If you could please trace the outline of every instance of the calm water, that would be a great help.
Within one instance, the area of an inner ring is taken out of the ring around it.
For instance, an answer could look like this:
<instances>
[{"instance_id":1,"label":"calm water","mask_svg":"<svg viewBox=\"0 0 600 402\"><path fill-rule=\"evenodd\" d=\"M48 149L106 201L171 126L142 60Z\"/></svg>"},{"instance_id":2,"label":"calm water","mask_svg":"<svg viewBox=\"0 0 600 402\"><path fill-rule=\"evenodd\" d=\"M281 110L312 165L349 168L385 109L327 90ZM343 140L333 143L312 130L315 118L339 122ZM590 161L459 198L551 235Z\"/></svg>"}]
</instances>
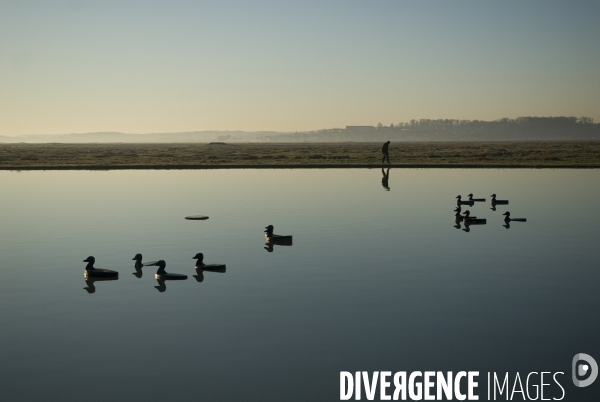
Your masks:
<instances>
[{"instance_id":1,"label":"calm water","mask_svg":"<svg viewBox=\"0 0 600 402\"><path fill-rule=\"evenodd\" d=\"M600 385L576 390L571 381L571 357L582 351L600 359L599 287L600 170L391 170L388 192L382 187L380 170L267 170L56 172L0 172L0 392L4 401L200 400L339 401L339 371L480 370L482 392L486 371L562 371L568 401L589 400ZM488 219L486 226L472 226L470 233L454 227L455 195L487 197L494 192L511 203L492 211L488 202L469 208L473 215ZM133 275L133 255L142 253L145 261L166 259L168 271L191 275L187 281L167 282L165 292L158 292L153 267L145 267L142 279ZM97 267L119 270L118 281L95 282L95 294L85 290L83 258L94 255ZM293 235L293 246L265 250L263 227L273 223L276 233ZM195 279L193 255L203 251L206 263L227 263L226 273L205 272L202 283ZM503 211L528 220L503 228ZM184 215L210 215L208 221L185 221Z\"/></svg>"}]
</instances>

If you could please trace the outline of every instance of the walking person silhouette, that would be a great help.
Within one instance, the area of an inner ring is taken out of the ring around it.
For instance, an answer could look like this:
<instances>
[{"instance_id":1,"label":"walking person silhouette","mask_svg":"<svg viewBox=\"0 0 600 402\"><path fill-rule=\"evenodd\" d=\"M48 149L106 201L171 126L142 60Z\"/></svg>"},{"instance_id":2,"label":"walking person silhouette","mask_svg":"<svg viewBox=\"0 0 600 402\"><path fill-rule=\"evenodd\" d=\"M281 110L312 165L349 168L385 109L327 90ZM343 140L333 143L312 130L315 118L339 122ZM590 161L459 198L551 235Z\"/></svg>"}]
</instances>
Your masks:
<instances>
[{"instance_id":1,"label":"walking person silhouette","mask_svg":"<svg viewBox=\"0 0 600 402\"><path fill-rule=\"evenodd\" d=\"M388 165L389 163L390 165L388 146L389 148L390 141L388 141L382 145L382 153L383 155L381 163L383 164L386 158L387 158Z\"/></svg>"}]
</instances>

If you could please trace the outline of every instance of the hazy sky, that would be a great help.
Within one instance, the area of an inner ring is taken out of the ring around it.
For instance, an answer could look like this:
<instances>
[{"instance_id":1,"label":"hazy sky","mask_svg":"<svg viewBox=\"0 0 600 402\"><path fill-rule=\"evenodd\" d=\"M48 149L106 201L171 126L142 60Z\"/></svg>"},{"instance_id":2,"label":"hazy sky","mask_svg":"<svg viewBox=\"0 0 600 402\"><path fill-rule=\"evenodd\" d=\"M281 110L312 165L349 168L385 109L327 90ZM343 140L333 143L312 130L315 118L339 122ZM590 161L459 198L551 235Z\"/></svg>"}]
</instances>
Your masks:
<instances>
[{"instance_id":1,"label":"hazy sky","mask_svg":"<svg viewBox=\"0 0 600 402\"><path fill-rule=\"evenodd\" d=\"M140 133L206 130L307 130L354 125L388 124L422 118L496 119L502 117L567 115L600 118L600 1L592 1L314 1L66 1L0 1L0 135L109 131Z\"/></svg>"}]
</instances>

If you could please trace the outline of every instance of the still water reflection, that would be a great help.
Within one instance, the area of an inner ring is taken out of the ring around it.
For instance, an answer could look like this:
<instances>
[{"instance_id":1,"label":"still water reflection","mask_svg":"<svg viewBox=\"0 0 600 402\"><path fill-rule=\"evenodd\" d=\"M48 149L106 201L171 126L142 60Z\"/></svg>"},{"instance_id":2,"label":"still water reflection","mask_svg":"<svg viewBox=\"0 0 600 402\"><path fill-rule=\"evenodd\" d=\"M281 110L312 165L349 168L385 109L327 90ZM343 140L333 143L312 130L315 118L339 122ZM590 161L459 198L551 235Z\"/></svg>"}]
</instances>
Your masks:
<instances>
[{"instance_id":1,"label":"still water reflection","mask_svg":"<svg viewBox=\"0 0 600 402\"><path fill-rule=\"evenodd\" d=\"M274 401L339 400L339 371L401 370L562 371L568 373L573 354L583 352L599 357L597 308L600 304L597 242L600 224L598 170L435 170L399 169L394 172L374 170L247 170L201 171L0 172L0 323L0 388L6 401L55 400L129 401L250 400ZM478 226L450 221L450 205L456 208L456 194L497 194L509 200L511 215L527 218L527 223L506 224L503 214L509 206L462 200L457 204L488 223ZM137 253L165 260L178 272L197 279L169 282L154 279L156 267L141 267L130 258ZM123 273L118 281L89 281L82 292L82 257L93 255L107 268ZM271 245L272 254L265 253L265 222L294 235L294 246ZM212 260L227 262L226 274L195 267L189 258L200 249ZM185 215L210 215L209 221L184 220ZM90 374L111 381L89 381ZM151 190L155 197L139 198ZM573 386L565 382L568 396Z\"/></svg>"}]
</instances>

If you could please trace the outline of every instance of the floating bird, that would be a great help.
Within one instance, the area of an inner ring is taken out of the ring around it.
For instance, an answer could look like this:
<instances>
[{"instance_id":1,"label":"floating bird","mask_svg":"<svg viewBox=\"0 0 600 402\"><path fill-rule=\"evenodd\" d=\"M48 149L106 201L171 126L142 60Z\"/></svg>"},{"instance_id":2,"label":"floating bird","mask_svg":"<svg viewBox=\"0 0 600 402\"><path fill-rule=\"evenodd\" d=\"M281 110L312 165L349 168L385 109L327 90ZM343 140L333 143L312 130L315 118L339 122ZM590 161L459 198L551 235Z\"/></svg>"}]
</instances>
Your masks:
<instances>
[{"instance_id":1,"label":"floating bird","mask_svg":"<svg viewBox=\"0 0 600 402\"><path fill-rule=\"evenodd\" d=\"M469 201L476 202L485 202L485 198L479 198L477 199L473 198L473 194L472 193L468 195L469 199Z\"/></svg>"},{"instance_id":2,"label":"floating bird","mask_svg":"<svg viewBox=\"0 0 600 402\"><path fill-rule=\"evenodd\" d=\"M455 198L457 198L457 205L467 205L472 206L474 205L474 201L462 201L461 199L461 195L459 195Z\"/></svg>"},{"instance_id":3,"label":"floating bird","mask_svg":"<svg viewBox=\"0 0 600 402\"><path fill-rule=\"evenodd\" d=\"M505 205L509 204L509 201L507 200L497 200L496 198L496 194L492 194L491 197L492 198L491 201L492 206L499 205Z\"/></svg>"},{"instance_id":4,"label":"floating bird","mask_svg":"<svg viewBox=\"0 0 600 402\"><path fill-rule=\"evenodd\" d=\"M153 263L145 264L143 265L148 266L157 266L159 267L154 277L158 280L183 280L187 279L187 275L172 273L167 273L165 269L166 263L163 259Z\"/></svg>"},{"instance_id":5,"label":"floating bird","mask_svg":"<svg viewBox=\"0 0 600 402\"><path fill-rule=\"evenodd\" d=\"M290 235L277 235L273 233L274 227L273 225L268 225L265 229L265 236L268 243L271 243L281 245L292 245L292 236Z\"/></svg>"},{"instance_id":6,"label":"floating bird","mask_svg":"<svg viewBox=\"0 0 600 402\"><path fill-rule=\"evenodd\" d=\"M113 270L106 269L94 268L95 259L93 256L89 256L88 258L82 261L88 263L85 268L84 277L86 280L88 277L103 278L118 278L118 272Z\"/></svg>"},{"instance_id":7,"label":"floating bird","mask_svg":"<svg viewBox=\"0 0 600 402\"><path fill-rule=\"evenodd\" d=\"M503 214L504 215L505 215L504 221L508 224L510 222L526 222L526 218L510 218L510 212L508 211Z\"/></svg>"}]
</instances>

